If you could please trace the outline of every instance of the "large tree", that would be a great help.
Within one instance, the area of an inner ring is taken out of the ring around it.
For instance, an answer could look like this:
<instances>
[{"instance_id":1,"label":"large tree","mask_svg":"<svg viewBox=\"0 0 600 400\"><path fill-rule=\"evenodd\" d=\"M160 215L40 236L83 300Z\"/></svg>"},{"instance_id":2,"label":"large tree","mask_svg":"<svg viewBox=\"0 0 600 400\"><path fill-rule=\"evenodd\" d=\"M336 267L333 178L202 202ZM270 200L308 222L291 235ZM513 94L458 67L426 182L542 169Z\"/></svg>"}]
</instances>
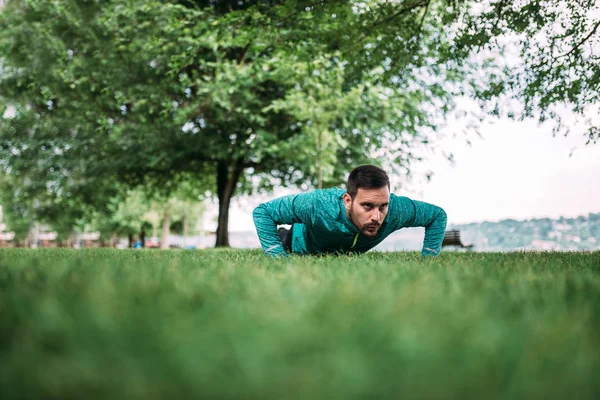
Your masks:
<instances>
[{"instance_id":1,"label":"large tree","mask_svg":"<svg viewBox=\"0 0 600 400\"><path fill-rule=\"evenodd\" d=\"M461 79L461 73L445 58L449 48L445 27L457 17L446 1L363 2L341 1L266 1L130 2L10 1L0 19L0 45L4 58L0 85L3 101L16 107L16 116L2 121L2 157L8 169L54 189L58 196L80 196L93 203L95 191L115 181L132 187L150 184L167 191L173 178L188 172L216 177L211 191L220 199L217 245L228 245L227 228L230 199L236 193L288 183L337 183L351 165L370 160L377 149L384 149L383 159L398 170L408 171L412 157L411 146L416 141L428 142L427 129L434 130L440 117L452 108L452 86L444 83Z\"/></svg>"}]
</instances>

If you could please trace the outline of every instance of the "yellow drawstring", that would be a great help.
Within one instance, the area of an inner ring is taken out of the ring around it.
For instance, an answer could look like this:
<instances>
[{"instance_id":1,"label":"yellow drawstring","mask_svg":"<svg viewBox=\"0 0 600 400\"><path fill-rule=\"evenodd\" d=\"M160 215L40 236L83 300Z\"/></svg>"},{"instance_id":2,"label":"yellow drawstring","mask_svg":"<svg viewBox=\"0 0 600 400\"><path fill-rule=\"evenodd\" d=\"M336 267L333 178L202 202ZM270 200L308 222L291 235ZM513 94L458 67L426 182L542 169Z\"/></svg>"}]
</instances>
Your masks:
<instances>
[{"instance_id":1,"label":"yellow drawstring","mask_svg":"<svg viewBox=\"0 0 600 400\"><path fill-rule=\"evenodd\" d=\"M352 249L356 244L358 239L359 233L357 233L355 237L354 241L351 247Z\"/></svg>"}]
</instances>

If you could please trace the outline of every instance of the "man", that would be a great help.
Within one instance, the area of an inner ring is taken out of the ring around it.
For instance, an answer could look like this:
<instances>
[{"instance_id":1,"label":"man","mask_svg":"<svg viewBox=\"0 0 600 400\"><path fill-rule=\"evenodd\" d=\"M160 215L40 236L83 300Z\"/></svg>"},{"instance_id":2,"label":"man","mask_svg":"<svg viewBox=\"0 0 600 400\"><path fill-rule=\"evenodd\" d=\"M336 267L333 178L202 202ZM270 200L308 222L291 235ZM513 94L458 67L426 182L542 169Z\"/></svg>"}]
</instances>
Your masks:
<instances>
[{"instance_id":1,"label":"man","mask_svg":"<svg viewBox=\"0 0 600 400\"><path fill-rule=\"evenodd\" d=\"M253 218L261 245L265 253L270 256L287 256L291 253L300 254L355 253L363 253L374 247L392 232L405 227L425 227L425 233L422 256L437 256L440 252L447 221L446 213L440 207L390 193L389 177L384 170L372 165L364 165L354 169L348 177L347 190L335 188L315 191L282 197L259 205L253 212ZM278 233L277 225L292 224L290 232L281 227Z\"/></svg>"}]
</instances>

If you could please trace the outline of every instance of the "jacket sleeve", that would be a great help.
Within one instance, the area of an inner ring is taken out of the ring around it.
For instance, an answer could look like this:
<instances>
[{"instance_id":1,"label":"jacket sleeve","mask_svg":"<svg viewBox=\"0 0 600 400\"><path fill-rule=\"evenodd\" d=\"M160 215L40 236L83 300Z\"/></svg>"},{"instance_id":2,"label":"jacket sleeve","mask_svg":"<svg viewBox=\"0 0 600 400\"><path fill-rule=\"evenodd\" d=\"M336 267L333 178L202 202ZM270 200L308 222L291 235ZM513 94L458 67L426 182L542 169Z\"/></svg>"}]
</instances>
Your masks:
<instances>
[{"instance_id":1,"label":"jacket sleeve","mask_svg":"<svg viewBox=\"0 0 600 400\"><path fill-rule=\"evenodd\" d=\"M424 256L437 256L440 252L443 239L447 223L447 216L444 210L436 205L403 197L396 197L398 201L398 211L400 215L397 221L398 224L397 229L408 227L425 227L425 233L423 247L421 253Z\"/></svg>"},{"instance_id":2,"label":"jacket sleeve","mask_svg":"<svg viewBox=\"0 0 600 400\"><path fill-rule=\"evenodd\" d=\"M273 257L282 256L289 256L284 249L278 234L277 225L286 224L303 223L311 226L314 213L314 196L310 193L301 193L303 194L292 195L281 197L268 202L262 203L253 210L253 219L262 248L266 254Z\"/></svg>"}]
</instances>

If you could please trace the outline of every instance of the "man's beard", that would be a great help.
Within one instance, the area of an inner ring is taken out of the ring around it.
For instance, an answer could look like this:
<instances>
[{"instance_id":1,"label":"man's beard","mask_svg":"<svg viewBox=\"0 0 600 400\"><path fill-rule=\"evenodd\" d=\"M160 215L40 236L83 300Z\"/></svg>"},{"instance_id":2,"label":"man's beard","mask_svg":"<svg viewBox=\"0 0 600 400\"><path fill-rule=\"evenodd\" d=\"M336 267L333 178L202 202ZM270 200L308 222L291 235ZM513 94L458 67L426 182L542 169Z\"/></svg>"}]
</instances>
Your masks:
<instances>
[{"instance_id":1,"label":"man's beard","mask_svg":"<svg viewBox=\"0 0 600 400\"><path fill-rule=\"evenodd\" d=\"M348 213L348 218L359 231L368 236L369 236L369 228L378 228L381 226L379 223L373 222L375 223L370 223L359 226L355 220L354 221L353 208L353 202ZM373 233L377 233L376 229Z\"/></svg>"}]
</instances>

